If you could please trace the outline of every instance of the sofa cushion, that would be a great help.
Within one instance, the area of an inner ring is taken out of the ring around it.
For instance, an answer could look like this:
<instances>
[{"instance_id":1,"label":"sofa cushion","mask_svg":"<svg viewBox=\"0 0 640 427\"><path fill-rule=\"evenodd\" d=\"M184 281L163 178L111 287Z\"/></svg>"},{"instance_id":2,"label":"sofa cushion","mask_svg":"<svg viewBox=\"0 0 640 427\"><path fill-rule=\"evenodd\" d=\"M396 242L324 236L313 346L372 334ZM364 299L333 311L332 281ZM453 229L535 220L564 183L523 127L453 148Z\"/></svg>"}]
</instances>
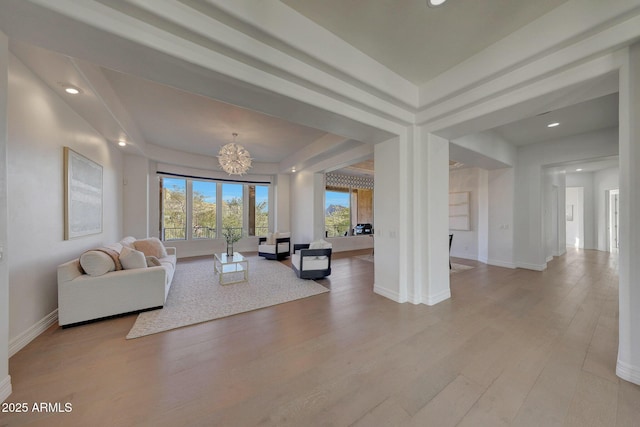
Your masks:
<instances>
[{"instance_id":1,"label":"sofa cushion","mask_svg":"<svg viewBox=\"0 0 640 427\"><path fill-rule=\"evenodd\" d=\"M167 256L167 252L163 244L158 238L152 237L152 238L136 240L134 243L134 248L139 251L143 252L147 256L154 256L157 258L163 258Z\"/></svg>"},{"instance_id":2,"label":"sofa cushion","mask_svg":"<svg viewBox=\"0 0 640 427\"><path fill-rule=\"evenodd\" d=\"M146 262L148 267L157 266L161 266L161 262L160 261L157 257L153 256L146 256Z\"/></svg>"},{"instance_id":3,"label":"sofa cushion","mask_svg":"<svg viewBox=\"0 0 640 427\"><path fill-rule=\"evenodd\" d=\"M309 248L310 249L330 249L332 248L332 244L322 239L318 240L310 243ZM325 260L328 258L325 256L318 256L314 258L317 260Z\"/></svg>"},{"instance_id":4,"label":"sofa cushion","mask_svg":"<svg viewBox=\"0 0 640 427\"><path fill-rule=\"evenodd\" d=\"M89 250L82 254L80 258L80 264L85 273L91 276L100 276L112 271L116 271L116 266L114 260L105 252L97 250Z\"/></svg>"},{"instance_id":5,"label":"sofa cushion","mask_svg":"<svg viewBox=\"0 0 640 427\"><path fill-rule=\"evenodd\" d=\"M326 256L320 257L304 257L302 269L300 267L300 252L295 252L292 256L291 260L293 265L300 271L324 270L329 269L329 262Z\"/></svg>"},{"instance_id":6,"label":"sofa cushion","mask_svg":"<svg viewBox=\"0 0 640 427\"><path fill-rule=\"evenodd\" d=\"M143 252L132 249L128 247L123 247L122 251L120 255L120 261L122 265L125 270L141 268L147 268L147 263L146 258Z\"/></svg>"}]
</instances>

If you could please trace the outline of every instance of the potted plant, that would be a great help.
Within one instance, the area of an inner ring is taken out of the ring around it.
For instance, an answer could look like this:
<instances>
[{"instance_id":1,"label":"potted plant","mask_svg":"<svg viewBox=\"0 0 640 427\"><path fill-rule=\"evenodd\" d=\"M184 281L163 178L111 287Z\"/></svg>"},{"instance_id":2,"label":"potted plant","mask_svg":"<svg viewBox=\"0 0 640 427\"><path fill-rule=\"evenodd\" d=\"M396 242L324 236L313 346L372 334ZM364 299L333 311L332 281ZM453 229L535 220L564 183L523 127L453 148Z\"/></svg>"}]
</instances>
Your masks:
<instances>
[{"instance_id":1,"label":"potted plant","mask_svg":"<svg viewBox=\"0 0 640 427\"><path fill-rule=\"evenodd\" d=\"M227 245L227 256L233 256L234 251L233 248L233 244L241 239L243 233L234 228L229 227L224 229L223 235L226 241Z\"/></svg>"}]
</instances>

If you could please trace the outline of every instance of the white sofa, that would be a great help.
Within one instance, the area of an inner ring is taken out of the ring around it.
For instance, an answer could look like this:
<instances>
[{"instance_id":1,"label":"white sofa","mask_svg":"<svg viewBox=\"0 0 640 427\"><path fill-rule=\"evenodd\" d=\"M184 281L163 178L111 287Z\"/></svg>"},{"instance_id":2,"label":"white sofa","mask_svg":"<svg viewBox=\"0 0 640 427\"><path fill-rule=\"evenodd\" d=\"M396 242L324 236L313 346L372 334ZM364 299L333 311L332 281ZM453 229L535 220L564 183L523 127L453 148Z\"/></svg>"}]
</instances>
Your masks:
<instances>
[{"instance_id":1,"label":"white sofa","mask_svg":"<svg viewBox=\"0 0 640 427\"><path fill-rule=\"evenodd\" d=\"M168 247L163 249L166 255L152 260L145 256L145 261L158 265L118 270L114 271L115 266L105 273L100 275L93 271L93 275L87 274L81 265L81 260L87 254L102 250L85 252L81 257L58 266L58 312L59 324L64 327L71 326L118 315L149 310L163 307L171 285L176 265L176 248ZM135 250L136 239L127 236L121 242L105 247L116 252L118 257L125 246Z\"/></svg>"}]
</instances>

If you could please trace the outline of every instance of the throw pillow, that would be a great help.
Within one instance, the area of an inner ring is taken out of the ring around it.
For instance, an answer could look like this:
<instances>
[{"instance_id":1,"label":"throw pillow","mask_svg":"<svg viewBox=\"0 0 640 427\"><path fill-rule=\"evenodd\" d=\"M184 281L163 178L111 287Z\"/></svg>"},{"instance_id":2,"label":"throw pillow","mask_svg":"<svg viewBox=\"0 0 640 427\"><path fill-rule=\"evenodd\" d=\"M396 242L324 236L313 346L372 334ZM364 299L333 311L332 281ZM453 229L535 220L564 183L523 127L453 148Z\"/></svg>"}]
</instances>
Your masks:
<instances>
[{"instance_id":1,"label":"throw pillow","mask_svg":"<svg viewBox=\"0 0 640 427\"><path fill-rule=\"evenodd\" d=\"M143 252L145 256L154 256L159 259L168 256L165 248L161 241L157 238L153 237L151 238L136 240L134 244L134 248L139 251Z\"/></svg>"},{"instance_id":2,"label":"throw pillow","mask_svg":"<svg viewBox=\"0 0 640 427\"><path fill-rule=\"evenodd\" d=\"M98 250L89 250L82 254L80 258L80 264L85 273L91 276L101 276L111 271L115 271L116 267L114 260L106 253Z\"/></svg>"},{"instance_id":3,"label":"throw pillow","mask_svg":"<svg viewBox=\"0 0 640 427\"><path fill-rule=\"evenodd\" d=\"M157 258L154 256L147 256L146 258L146 262L148 267L159 266L161 266L162 265L158 258Z\"/></svg>"},{"instance_id":4,"label":"throw pillow","mask_svg":"<svg viewBox=\"0 0 640 427\"><path fill-rule=\"evenodd\" d=\"M269 245L274 245L275 243L275 237L274 233L268 233L267 235L266 244Z\"/></svg>"},{"instance_id":5,"label":"throw pillow","mask_svg":"<svg viewBox=\"0 0 640 427\"><path fill-rule=\"evenodd\" d=\"M124 238L120 241L120 243L123 247L124 246L131 248L131 249L135 249L134 244L136 240L134 237L128 236Z\"/></svg>"},{"instance_id":6,"label":"throw pillow","mask_svg":"<svg viewBox=\"0 0 640 427\"><path fill-rule=\"evenodd\" d=\"M332 248L332 244L326 241L321 239L310 243L309 248L310 249L327 249Z\"/></svg>"},{"instance_id":7,"label":"throw pillow","mask_svg":"<svg viewBox=\"0 0 640 427\"><path fill-rule=\"evenodd\" d=\"M147 262L145 256L142 252L135 250L125 246L122 250L119 258L122 265L125 270L131 269L142 268L147 268Z\"/></svg>"}]
</instances>

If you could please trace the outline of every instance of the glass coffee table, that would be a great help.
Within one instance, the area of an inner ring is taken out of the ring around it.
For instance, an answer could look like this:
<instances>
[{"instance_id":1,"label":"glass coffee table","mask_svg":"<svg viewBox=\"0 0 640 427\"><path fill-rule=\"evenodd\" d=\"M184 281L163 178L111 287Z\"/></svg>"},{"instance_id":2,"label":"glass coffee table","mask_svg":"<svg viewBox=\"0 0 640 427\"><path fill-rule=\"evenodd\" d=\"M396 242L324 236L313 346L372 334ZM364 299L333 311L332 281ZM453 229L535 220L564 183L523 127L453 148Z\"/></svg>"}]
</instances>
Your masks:
<instances>
[{"instance_id":1,"label":"glass coffee table","mask_svg":"<svg viewBox=\"0 0 640 427\"><path fill-rule=\"evenodd\" d=\"M234 252L233 256L230 256L225 253L214 253L214 271L219 277L219 285L225 285L248 281L248 259L238 252Z\"/></svg>"}]
</instances>

